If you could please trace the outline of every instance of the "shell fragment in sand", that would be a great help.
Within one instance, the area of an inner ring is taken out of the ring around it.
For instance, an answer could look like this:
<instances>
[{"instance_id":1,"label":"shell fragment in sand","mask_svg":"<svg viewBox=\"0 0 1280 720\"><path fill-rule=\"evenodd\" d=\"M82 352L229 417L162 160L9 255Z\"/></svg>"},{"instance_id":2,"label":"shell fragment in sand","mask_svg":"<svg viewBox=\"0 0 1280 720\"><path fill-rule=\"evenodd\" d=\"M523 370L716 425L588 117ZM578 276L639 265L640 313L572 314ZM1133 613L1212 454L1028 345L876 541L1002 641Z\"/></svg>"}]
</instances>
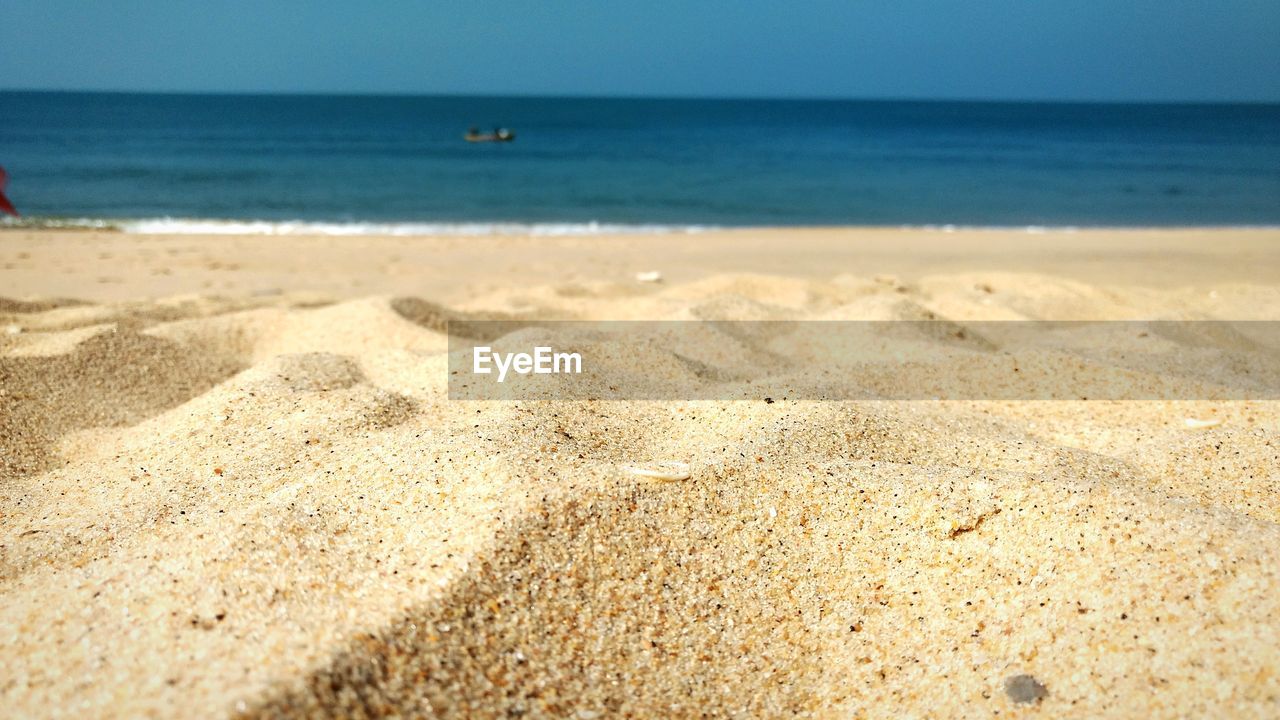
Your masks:
<instances>
[{"instance_id":1,"label":"shell fragment in sand","mask_svg":"<svg viewBox=\"0 0 1280 720\"><path fill-rule=\"evenodd\" d=\"M660 271L647 271L645 272L638 272L635 276L636 282L647 283L658 283L662 281L663 277Z\"/></svg>"},{"instance_id":2,"label":"shell fragment in sand","mask_svg":"<svg viewBox=\"0 0 1280 720\"><path fill-rule=\"evenodd\" d=\"M672 462L662 462L650 463L640 466L626 465L620 468L626 472L639 476L667 482L687 479L691 477L691 466L687 463L670 461Z\"/></svg>"},{"instance_id":3,"label":"shell fragment in sand","mask_svg":"<svg viewBox=\"0 0 1280 720\"><path fill-rule=\"evenodd\" d=\"M1214 427L1222 424L1222 420L1217 418L1205 419L1201 419L1188 417L1184 419L1185 426L1189 429L1201 429Z\"/></svg>"}]
</instances>

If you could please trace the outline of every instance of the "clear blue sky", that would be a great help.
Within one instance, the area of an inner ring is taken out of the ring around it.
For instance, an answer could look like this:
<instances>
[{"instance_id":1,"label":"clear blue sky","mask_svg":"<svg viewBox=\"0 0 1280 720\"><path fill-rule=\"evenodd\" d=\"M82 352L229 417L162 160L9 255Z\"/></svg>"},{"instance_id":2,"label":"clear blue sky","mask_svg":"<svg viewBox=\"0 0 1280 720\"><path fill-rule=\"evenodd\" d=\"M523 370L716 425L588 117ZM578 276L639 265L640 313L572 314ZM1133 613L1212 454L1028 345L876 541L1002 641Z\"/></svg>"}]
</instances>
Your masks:
<instances>
[{"instance_id":1,"label":"clear blue sky","mask_svg":"<svg viewBox=\"0 0 1280 720\"><path fill-rule=\"evenodd\" d=\"M576 0L342 0L113 0L4 0L0 10L0 88L219 91L804 97L1280 101L1280 0Z\"/></svg>"}]
</instances>

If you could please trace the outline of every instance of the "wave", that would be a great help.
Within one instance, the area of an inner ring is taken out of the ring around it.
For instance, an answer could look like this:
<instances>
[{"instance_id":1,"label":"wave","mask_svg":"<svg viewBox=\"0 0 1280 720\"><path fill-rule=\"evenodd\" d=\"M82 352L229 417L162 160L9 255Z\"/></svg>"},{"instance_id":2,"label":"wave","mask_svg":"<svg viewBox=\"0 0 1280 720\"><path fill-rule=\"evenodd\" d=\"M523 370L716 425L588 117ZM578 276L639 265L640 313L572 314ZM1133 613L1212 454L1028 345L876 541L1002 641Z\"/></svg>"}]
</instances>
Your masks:
<instances>
[{"instance_id":1,"label":"wave","mask_svg":"<svg viewBox=\"0 0 1280 720\"><path fill-rule=\"evenodd\" d=\"M583 223L444 222L347 222L236 220L185 218L102 219L94 218L50 218L29 217L0 220L0 227L43 229L105 229L137 234L290 235L312 235L469 236L501 235L522 236L578 236L636 234L687 234L713 230L717 226L705 225L626 224L589 222Z\"/></svg>"},{"instance_id":2,"label":"wave","mask_svg":"<svg viewBox=\"0 0 1280 720\"><path fill-rule=\"evenodd\" d=\"M1029 234L1074 233L1086 229L1136 230L1158 228L1280 229L1280 225L1254 224L1109 225L991 225L972 224L826 225L749 225L584 223L452 222L383 222L349 221L343 222L158 218L127 219L105 218L58 218L25 216L20 218L0 218L0 229L73 229L118 231L135 234L212 235L433 236L581 236L667 234L692 234L725 229L857 227L936 231L946 233L990 230L1023 232Z\"/></svg>"}]
</instances>

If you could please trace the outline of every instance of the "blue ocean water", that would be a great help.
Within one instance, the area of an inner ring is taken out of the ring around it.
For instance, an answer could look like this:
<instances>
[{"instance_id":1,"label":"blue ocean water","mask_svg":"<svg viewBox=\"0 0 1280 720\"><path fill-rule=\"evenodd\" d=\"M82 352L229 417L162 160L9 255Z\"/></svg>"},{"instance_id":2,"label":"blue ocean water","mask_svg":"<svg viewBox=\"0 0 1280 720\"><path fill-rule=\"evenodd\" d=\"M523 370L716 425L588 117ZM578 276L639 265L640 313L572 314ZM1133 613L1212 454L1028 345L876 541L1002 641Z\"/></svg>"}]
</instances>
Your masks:
<instances>
[{"instance_id":1,"label":"blue ocean water","mask_svg":"<svg viewBox=\"0 0 1280 720\"><path fill-rule=\"evenodd\" d=\"M171 217L170 230L201 220L333 223L355 229L372 223L415 224L421 231L448 222L482 229L495 222L574 227L588 223L679 226L866 225L1280 225L1280 105L1130 105L833 101L682 100L482 97L198 95L0 92L0 163L10 171L9 197L34 223L56 219L134 221ZM512 128L518 137L510 144L468 144L461 137L472 126Z\"/></svg>"}]
</instances>

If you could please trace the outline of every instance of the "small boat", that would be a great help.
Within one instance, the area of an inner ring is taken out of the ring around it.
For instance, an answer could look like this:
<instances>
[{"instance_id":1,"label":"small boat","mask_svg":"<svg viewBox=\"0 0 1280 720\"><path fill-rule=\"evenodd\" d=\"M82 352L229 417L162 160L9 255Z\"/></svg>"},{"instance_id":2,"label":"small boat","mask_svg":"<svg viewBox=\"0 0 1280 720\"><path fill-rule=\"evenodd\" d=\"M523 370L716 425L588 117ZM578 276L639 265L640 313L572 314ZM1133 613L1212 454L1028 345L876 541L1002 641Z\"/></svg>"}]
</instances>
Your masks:
<instances>
[{"instance_id":1,"label":"small boat","mask_svg":"<svg viewBox=\"0 0 1280 720\"><path fill-rule=\"evenodd\" d=\"M495 142L511 142L515 140L515 134L506 128L500 128L496 129L491 133L483 134L473 127L467 133L464 137L466 141L472 143Z\"/></svg>"}]
</instances>

